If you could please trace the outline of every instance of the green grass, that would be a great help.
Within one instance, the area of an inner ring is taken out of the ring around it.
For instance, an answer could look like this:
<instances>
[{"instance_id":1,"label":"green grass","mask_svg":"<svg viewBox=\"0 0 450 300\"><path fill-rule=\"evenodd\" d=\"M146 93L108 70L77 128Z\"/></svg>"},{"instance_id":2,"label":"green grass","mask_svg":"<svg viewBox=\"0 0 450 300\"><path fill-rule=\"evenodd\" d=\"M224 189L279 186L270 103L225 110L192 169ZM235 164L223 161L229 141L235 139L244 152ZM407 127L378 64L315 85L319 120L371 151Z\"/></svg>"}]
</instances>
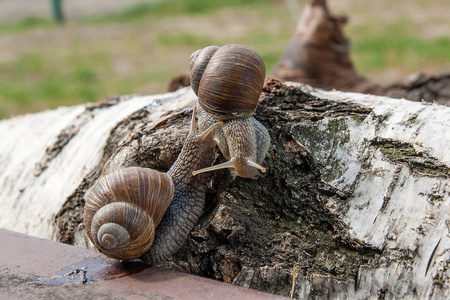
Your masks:
<instances>
[{"instance_id":1,"label":"green grass","mask_svg":"<svg viewBox=\"0 0 450 300\"><path fill-rule=\"evenodd\" d=\"M86 56L75 53L71 53L63 58L55 53L37 52L21 54L17 59L9 63L0 64L0 103L10 101L15 105L9 105L15 108L14 111L21 112L28 110L38 110L49 107L54 107L58 105L62 102L66 105L70 105L87 101L98 101L104 89L104 84L99 76L103 68L108 67L109 63L108 58L103 55L90 54Z\"/></svg>"},{"instance_id":2,"label":"green grass","mask_svg":"<svg viewBox=\"0 0 450 300\"><path fill-rule=\"evenodd\" d=\"M95 102L112 95L129 94L135 93L137 88L149 82L157 82L164 86L172 76L163 70L156 70L140 69L138 73L122 77L110 76L114 64L107 52L87 53L75 49L66 55L60 53L36 52L23 54L11 63L0 64L0 117L6 117L10 115L30 111L37 111L48 108L54 108L61 105L73 105L86 102Z\"/></svg>"},{"instance_id":3,"label":"green grass","mask_svg":"<svg viewBox=\"0 0 450 300\"><path fill-rule=\"evenodd\" d=\"M426 65L435 64L450 64L450 37L441 37L426 39L417 37L411 29L415 26L404 20L381 27L366 25L349 29L352 40L352 56L359 71L363 73L367 73L379 71L394 66L396 66L408 72L417 72Z\"/></svg>"},{"instance_id":4,"label":"green grass","mask_svg":"<svg viewBox=\"0 0 450 300\"><path fill-rule=\"evenodd\" d=\"M136 5L118 13L88 19L92 22L132 22L149 19L160 19L170 17L176 17L182 15L200 15L209 14L225 8L234 7L260 7L269 4L271 0L229 0L225 1L221 0L166 0L153 3L144 3ZM271 1L273 2L280 2L279 1Z\"/></svg>"},{"instance_id":5,"label":"green grass","mask_svg":"<svg viewBox=\"0 0 450 300\"><path fill-rule=\"evenodd\" d=\"M422 65L431 63L450 62L450 38L443 37L426 40L412 36L405 35L397 36L386 36L376 35L362 38L354 43L354 56L360 71L365 72L369 72L381 70L393 65L399 65L412 71L419 70Z\"/></svg>"},{"instance_id":6,"label":"green grass","mask_svg":"<svg viewBox=\"0 0 450 300\"><path fill-rule=\"evenodd\" d=\"M157 40L156 40L158 44L168 48L184 46L196 47L198 48L205 47L208 45L220 44L220 41L218 39L214 39L200 34L196 34L188 32L182 31L170 33L161 34L163 33L157 35Z\"/></svg>"},{"instance_id":7,"label":"green grass","mask_svg":"<svg viewBox=\"0 0 450 300\"><path fill-rule=\"evenodd\" d=\"M55 26L55 24L49 20L32 16L25 18L18 22L7 24L2 24L0 27L0 34L5 33L13 33L22 32L31 29L40 27L41 28L51 28Z\"/></svg>"},{"instance_id":8,"label":"green grass","mask_svg":"<svg viewBox=\"0 0 450 300\"><path fill-rule=\"evenodd\" d=\"M138 93L157 93L164 92L168 81L186 70L173 64L171 56L187 57L179 63L188 66L188 53L211 44L218 45L235 42L196 32L177 30L168 31L163 28L152 35L146 35L149 41L132 31L142 28L157 26L158 22L167 18L171 19L191 15L205 15L239 6L239 10L245 9L252 10L258 7L262 9L271 1L265 0L233 0L229 1L193 0L166 0L154 3L140 4L118 13L93 18L89 18L66 24L60 27L47 20L31 17L17 23L0 26L0 35L6 35L11 38L25 36L37 30L44 30L51 34L61 31L78 32L87 29L94 31L113 26L123 28L132 35L121 34L116 40L105 38L97 41L93 38L86 40L74 36L70 41L68 49L58 50L55 42L55 48L39 43L31 46L29 50L17 54L14 59L0 63L0 119L25 112L32 112L59 106L98 101L112 95ZM121 64L127 67L132 66L130 71L117 71Z\"/></svg>"}]
</instances>

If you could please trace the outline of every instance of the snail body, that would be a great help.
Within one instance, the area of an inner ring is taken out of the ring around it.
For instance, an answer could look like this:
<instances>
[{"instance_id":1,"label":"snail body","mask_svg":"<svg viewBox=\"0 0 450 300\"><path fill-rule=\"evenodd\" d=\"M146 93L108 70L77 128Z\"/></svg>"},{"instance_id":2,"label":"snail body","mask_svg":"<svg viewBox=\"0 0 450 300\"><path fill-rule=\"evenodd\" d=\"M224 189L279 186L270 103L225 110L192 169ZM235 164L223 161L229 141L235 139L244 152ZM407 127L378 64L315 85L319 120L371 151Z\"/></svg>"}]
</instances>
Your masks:
<instances>
[{"instance_id":1,"label":"snail body","mask_svg":"<svg viewBox=\"0 0 450 300\"><path fill-rule=\"evenodd\" d=\"M159 264L178 251L203 211L206 189L206 179L200 176L191 176L194 170L211 165L215 143L210 133L222 123L216 123L199 134L194 110L190 130L179 156L167 173L163 173L149 168L133 167L119 169L102 176L90 190L86 198L84 217L84 225L88 236L98 250L108 256L118 259L126 259L139 258L150 264Z\"/></svg>"},{"instance_id":2,"label":"snail body","mask_svg":"<svg viewBox=\"0 0 450 300\"><path fill-rule=\"evenodd\" d=\"M199 120L200 128L205 128L218 121L223 121L223 128L214 130L214 136L218 143L220 150L228 161L224 163L195 171L193 175L224 168L233 168L235 173L239 176L247 178L253 178L259 175L259 171L266 172L265 168L261 166L270 145L270 137L266 128L252 116L256 110L257 103L265 80L265 68L263 60L253 49L242 45L231 44L222 47L210 46L195 52L191 55L190 65L191 73L191 85L198 98L201 109L199 109Z\"/></svg>"},{"instance_id":3,"label":"snail body","mask_svg":"<svg viewBox=\"0 0 450 300\"><path fill-rule=\"evenodd\" d=\"M253 116L248 118L234 119L222 121L224 125L220 128L214 128L213 135L215 140L221 152L227 160L227 162L195 171L194 174L211 171L224 168L232 168L232 172L233 176L238 176L246 178L253 178L258 176L260 171L265 172L265 168L261 166L269 149L270 143L270 137L266 127L253 117ZM201 108L198 108L199 128L207 128L218 121Z\"/></svg>"}]
</instances>

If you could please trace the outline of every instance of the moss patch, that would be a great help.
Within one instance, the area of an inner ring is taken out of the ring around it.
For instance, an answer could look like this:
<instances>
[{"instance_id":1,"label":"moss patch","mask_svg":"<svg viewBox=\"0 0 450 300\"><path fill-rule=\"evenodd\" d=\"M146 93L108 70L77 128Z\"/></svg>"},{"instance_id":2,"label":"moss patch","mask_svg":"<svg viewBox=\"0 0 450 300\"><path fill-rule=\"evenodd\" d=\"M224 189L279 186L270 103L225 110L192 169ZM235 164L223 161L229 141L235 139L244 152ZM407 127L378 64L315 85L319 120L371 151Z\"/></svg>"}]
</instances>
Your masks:
<instances>
[{"instance_id":1,"label":"moss patch","mask_svg":"<svg viewBox=\"0 0 450 300\"><path fill-rule=\"evenodd\" d=\"M436 159L422 152L418 152L411 144L390 139L380 138L379 137L371 141L370 145L380 149L383 154L391 161L394 163L398 163L405 164L409 167L411 171L433 176L450 176L450 168L447 166L441 163Z\"/></svg>"}]
</instances>

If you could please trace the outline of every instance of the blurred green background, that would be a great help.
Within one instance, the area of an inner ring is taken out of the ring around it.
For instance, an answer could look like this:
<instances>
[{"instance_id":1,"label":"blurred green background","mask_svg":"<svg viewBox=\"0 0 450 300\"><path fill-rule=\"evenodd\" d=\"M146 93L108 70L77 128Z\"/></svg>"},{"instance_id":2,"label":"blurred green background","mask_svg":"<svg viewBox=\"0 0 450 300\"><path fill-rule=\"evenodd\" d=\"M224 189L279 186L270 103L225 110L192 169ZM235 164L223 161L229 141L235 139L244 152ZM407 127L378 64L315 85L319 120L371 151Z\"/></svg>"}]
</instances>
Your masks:
<instances>
[{"instance_id":1,"label":"blurred green background","mask_svg":"<svg viewBox=\"0 0 450 300\"><path fill-rule=\"evenodd\" d=\"M163 93L170 79L181 74L187 74L190 54L197 49L213 44L218 45L237 43L249 45L259 52L265 62L269 73L283 52L294 29L302 8L307 1L283 0L229 0L225 1L205 0L119 1L110 10L107 5L115 1L82 1L73 9L75 0L62 0L63 10L66 17L64 24L53 23L51 0L32 0L41 8L34 14L14 17L13 10L7 11L1 9L10 1L29 5L30 1L20 0L0 0L0 82L0 118L57 107L97 101L109 96L134 93L145 94ZM329 0L330 9L334 15L347 15L350 20L344 31L353 44L352 57L358 72L381 84L389 84L411 73L422 72L437 74L450 71L450 0L380 0L373 3L356 0Z\"/></svg>"}]
</instances>

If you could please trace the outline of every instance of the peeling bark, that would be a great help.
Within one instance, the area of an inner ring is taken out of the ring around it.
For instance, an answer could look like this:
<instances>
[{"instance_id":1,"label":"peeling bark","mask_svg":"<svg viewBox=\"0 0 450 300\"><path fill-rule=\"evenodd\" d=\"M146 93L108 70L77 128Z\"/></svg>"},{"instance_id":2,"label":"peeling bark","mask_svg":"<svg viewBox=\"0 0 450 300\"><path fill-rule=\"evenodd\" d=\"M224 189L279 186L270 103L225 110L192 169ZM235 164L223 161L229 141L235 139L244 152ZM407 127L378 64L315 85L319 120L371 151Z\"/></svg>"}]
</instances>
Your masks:
<instances>
[{"instance_id":1,"label":"peeling bark","mask_svg":"<svg viewBox=\"0 0 450 300\"><path fill-rule=\"evenodd\" d=\"M255 117L269 129L272 143L265 165L268 172L256 180L238 178L233 181L227 169L211 173L204 214L183 247L165 266L243 286L301 299L346 298L418 298L443 299L449 297L450 229L449 209L450 116L448 107L359 94L320 91L304 85L285 85L275 80L267 80ZM138 165L166 171L177 157L188 130L191 110L197 99L188 88L175 93L146 97L119 97L88 107L78 106L0 121L0 138L13 141L2 148L0 154L0 189L2 193L0 204L0 226L5 228L90 248L81 225L84 194L99 176L102 169ZM223 157L217 152L216 163L223 161ZM35 164L41 165L39 172L35 172Z\"/></svg>"}]
</instances>

